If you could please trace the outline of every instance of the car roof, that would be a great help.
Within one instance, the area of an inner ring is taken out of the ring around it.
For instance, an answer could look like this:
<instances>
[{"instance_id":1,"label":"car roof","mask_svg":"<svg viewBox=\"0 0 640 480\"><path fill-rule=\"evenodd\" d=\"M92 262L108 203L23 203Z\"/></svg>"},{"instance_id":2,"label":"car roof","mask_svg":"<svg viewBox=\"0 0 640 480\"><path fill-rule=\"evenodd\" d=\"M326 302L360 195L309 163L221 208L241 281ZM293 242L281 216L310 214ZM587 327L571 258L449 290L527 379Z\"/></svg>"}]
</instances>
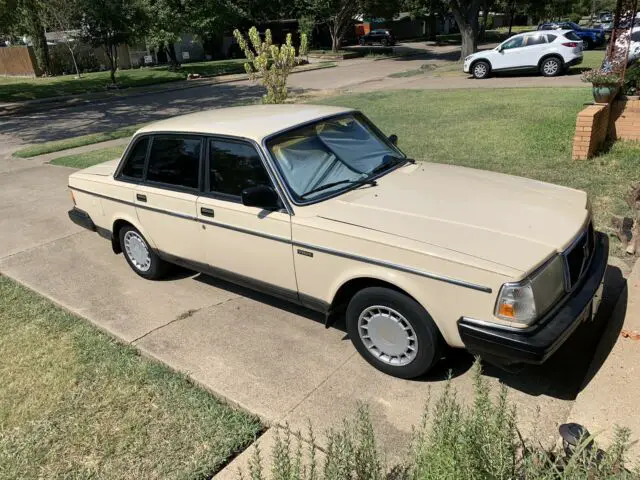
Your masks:
<instances>
[{"instance_id":1,"label":"car roof","mask_svg":"<svg viewBox=\"0 0 640 480\"><path fill-rule=\"evenodd\" d=\"M214 134L248 138L259 142L272 134L323 118L331 116L354 111L349 108L332 106L299 104L259 105L213 109L174 117L149 124L138 130L136 134L160 132L174 132L204 134Z\"/></svg>"}]
</instances>

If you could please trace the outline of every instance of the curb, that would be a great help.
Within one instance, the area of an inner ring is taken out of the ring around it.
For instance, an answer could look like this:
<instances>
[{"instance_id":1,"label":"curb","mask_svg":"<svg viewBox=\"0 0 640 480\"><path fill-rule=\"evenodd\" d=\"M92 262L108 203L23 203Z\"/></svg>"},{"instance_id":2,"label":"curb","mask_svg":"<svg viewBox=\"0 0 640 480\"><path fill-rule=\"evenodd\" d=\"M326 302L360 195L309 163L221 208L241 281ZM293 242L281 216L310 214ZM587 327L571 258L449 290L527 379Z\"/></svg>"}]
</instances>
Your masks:
<instances>
[{"instance_id":1,"label":"curb","mask_svg":"<svg viewBox=\"0 0 640 480\"><path fill-rule=\"evenodd\" d=\"M183 90L212 85L224 84L249 80L249 76L245 74L231 74L221 76L207 77L197 80L178 80L137 88L145 90L136 91L136 88L115 91L92 98L80 98L76 96L63 96L64 100L60 97L53 97L49 99L41 99L18 103L10 103L0 106L0 117L31 113L50 110L75 107L85 105L106 103L111 100L125 98L133 98L152 94ZM300 73L328 68L336 67L336 63L317 64L310 67L293 70L290 74ZM94 96L100 92L92 92ZM173 85L168 88L164 85Z\"/></svg>"}]
</instances>

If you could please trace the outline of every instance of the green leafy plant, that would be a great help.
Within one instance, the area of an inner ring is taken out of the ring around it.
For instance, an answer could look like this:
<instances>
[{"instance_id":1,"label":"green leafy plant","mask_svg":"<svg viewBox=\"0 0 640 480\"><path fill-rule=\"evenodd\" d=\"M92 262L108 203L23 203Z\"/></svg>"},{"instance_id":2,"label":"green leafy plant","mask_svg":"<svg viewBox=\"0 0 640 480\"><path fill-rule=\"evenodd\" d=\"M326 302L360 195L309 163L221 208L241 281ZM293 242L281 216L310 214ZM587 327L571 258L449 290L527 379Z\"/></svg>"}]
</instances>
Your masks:
<instances>
[{"instance_id":1,"label":"green leafy plant","mask_svg":"<svg viewBox=\"0 0 640 480\"><path fill-rule=\"evenodd\" d=\"M276 427L275 443L271 453L272 461L271 476L265 476L260 450L256 446L249 464L249 478L256 480L269 478L273 480L418 480L463 479L583 480L640 479L640 473L625 469L625 457L631 445L629 429L617 429L614 441L606 453L598 449L591 437L583 439L568 458L558 449L545 450L535 437L525 441L518 429L515 408L509 401L506 386L502 385L494 396L487 378L482 376L480 362L476 361L473 374L474 386L473 402L469 405L460 400L454 387L449 382L433 405L428 397L420 425L415 429L405 462L388 468L378 447L367 405L359 405L354 420L344 420L341 428L328 431L326 443L326 454L322 468L318 466L313 430L309 427L308 442L303 441L300 433L290 433L288 427Z\"/></svg>"},{"instance_id":2,"label":"green leafy plant","mask_svg":"<svg viewBox=\"0 0 640 480\"><path fill-rule=\"evenodd\" d=\"M595 85L615 85L620 83L621 78L619 74L614 72L610 72L600 69L592 69L587 71L582 74L582 81L587 83L591 83Z\"/></svg>"},{"instance_id":3,"label":"green leafy plant","mask_svg":"<svg viewBox=\"0 0 640 480\"><path fill-rule=\"evenodd\" d=\"M637 64L632 67L626 69L625 76L623 86L623 93L626 95L638 95L640 92L640 65Z\"/></svg>"},{"instance_id":4,"label":"green leafy plant","mask_svg":"<svg viewBox=\"0 0 640 480\"><path fill-rule=\"evenodd\" d=\"M288 93L286 84L288 76L297 63L295 48L292 44L292 35L288 34L284 45L278 46L273 44L271 32L268 28L262 40L256 27L252 27L248 33L249 41L247 41L239 30L234 30L234 36L248 61L244 66L252 81L260 78L267 91L263 98L263 103L268 104L285 103ZM300 57L306 55L308 46L307 37L303 32L299 50Z\"/></svg>"}]
</instances>

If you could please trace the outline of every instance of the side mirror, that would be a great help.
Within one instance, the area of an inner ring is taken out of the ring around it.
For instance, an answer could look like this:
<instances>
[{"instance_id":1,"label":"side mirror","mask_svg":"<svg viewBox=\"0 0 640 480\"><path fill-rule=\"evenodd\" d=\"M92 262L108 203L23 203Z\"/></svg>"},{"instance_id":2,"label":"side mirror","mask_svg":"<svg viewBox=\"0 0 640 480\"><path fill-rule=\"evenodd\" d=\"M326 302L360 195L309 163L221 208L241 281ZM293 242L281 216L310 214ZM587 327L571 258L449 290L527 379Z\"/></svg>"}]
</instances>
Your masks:
<instances>
[{"instance_id":1,"label":"side mirror","mask_svg":"<svg viewBox=\"0 0 640 480\"><path fill-rule=\"evenodd\" d=\"M496 47L496 50L500 53L502 53L503 49L504 50L502 46L500 45Z\"/></svg>"},{"instance_id":2,"label":"side mirror","mask_svg":"<svg viewBox=\"0 0 640 480\"><path fill-rule=\"evenodd\" d=\"M246 206L257 207L266 210L278 210L280 207L280 201L278 195L272 187L262 185L260 186L250 187L243 190L241 196L242 204Z\"/></svg>"},{"instance_id":3,"label":"side mirror","mask_svg":"<svg viewBox=\"0 0 640 480\"><path fill-rule=\"evenodd\" d=\"M393 134L388 137L388 138L391 143L395 146L397 146L398 138L399 137L395 134Z\"/></svg>"}]
</instances>

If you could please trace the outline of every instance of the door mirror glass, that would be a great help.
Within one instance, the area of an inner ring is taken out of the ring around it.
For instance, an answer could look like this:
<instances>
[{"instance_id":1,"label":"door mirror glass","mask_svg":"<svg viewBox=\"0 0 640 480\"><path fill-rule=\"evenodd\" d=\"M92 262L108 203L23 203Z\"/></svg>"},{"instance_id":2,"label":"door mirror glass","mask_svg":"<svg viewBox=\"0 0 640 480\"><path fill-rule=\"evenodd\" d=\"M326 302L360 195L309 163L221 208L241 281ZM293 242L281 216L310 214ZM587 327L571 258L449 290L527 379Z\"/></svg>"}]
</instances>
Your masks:
<instances>
[{"instance_id":1,"label":"door mirror glass","mask_svg":"<svg viewBox=\"0 0 640 480\"><path fill-rule=\"evenodd\" d=\"M399 137L395 134L393 134L388 137L388 138L391 143L395 146L397 146L398 138Z\"/></svg>"},{"instance_id":2,"label":"door mirror glass","mask_svg":"<svg viewBox=\"0 0 640 480\"><path fill-rule=\"evenodd\" d=\"M258 186L246 188L242 191L241 199L244 206L257 207L266 210L278 210L280 207L279 197L272 187L268 186Z\"/></svg>"},{"instance_id":3,"label":"door mirror glass","mask_svg":"<svg viewBox=\"0 0 640 480\"><path fill-rule=\"evenodd\" d=\"M500 54L503 50L503 49L502 45L500 45L496 47L496 49Z\"/></svg>"}]
</instances>

